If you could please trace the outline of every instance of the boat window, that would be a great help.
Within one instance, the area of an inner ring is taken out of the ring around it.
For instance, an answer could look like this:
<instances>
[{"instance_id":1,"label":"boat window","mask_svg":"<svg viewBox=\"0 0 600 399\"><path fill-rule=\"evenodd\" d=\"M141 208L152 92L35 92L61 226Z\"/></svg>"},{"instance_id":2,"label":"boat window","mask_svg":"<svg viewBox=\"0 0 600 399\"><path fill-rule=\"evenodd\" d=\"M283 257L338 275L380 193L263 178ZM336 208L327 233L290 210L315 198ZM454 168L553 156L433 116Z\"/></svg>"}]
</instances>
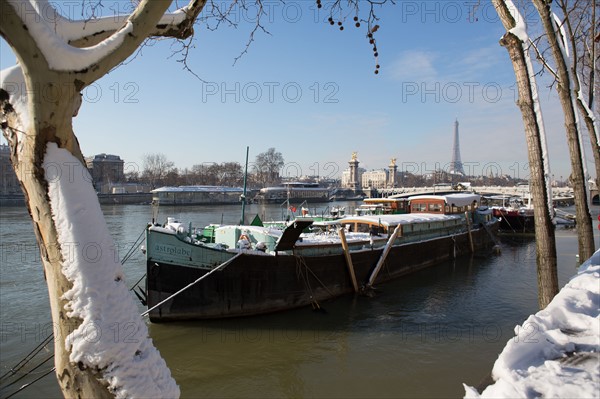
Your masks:
<instances>
[{"instance_id":1,"label":"boat window","mask_svg":"<svg viewBox=\"0 0 600 399\"><path fill-rule=\"evenodd\" d=\"M426 212L427 210L427 204L421 203L415 203L411 205L411 211L414 212Z\"/></svg>"},{"instance_id":2,"label":"boat window","mask_svg":"<svg viewBox=\"0 0 600 399\"><path fill-rule=\"evenodd\" d=\"M368 233L371 231L371 227L369 224L361 223L357 223L357 232Z\"/></svg>"},{"instance_id":3,"label":"boat window","mask_svg":"<svg viewBox=\"0 0 600 399\"><path fill-rule=\"evenodd\" d=\"M384 226L374 225L372 225L371 224L369 233L373 235L380 235L385 233L385 229Z\"/></svg>"},{"instance_id":4,"label":"boat window","mask_svg":"<svg viewBox=\"0 0 600 399\"><path fill-rule=\"evenodd\" d=\"M429 211L432 212L441 212L441 204L439 203L430 203L429 206Z\"/></svg>"}]
</instances>

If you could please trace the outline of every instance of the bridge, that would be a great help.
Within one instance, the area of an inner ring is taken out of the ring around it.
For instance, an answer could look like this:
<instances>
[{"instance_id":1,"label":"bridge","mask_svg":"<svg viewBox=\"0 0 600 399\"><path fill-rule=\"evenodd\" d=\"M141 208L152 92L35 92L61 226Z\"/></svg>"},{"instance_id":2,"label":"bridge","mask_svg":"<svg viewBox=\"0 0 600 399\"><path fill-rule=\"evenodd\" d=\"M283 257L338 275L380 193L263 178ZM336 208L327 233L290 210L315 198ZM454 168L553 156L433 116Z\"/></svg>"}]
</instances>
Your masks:
<instances>
[{"instance_id":1,"label":"bridge","mask_svg":"<svg viewBox=\"0 0 600 399\"><path fill-rule=\"evenodd\" d=\"M451 192L455 192L450 184L439 184L432 187L401 187L372 190L372 196L383 197L388 197L392 196L399 197L407 197L415 195L430 194L442 194ZM518 196L523 198L527 202L529 195L529 185L520 185L511 187L501 186L472 186L465 189L464 191L477 193L481 195L488 196L502 195L509 196ZM572 205L574 199L572 187L552 187L552 193L553 199L557 204L564 205ZM598 205L598 191L595 187L590 190L590 204L594 203Z\"/></svg>"}]
</instances>

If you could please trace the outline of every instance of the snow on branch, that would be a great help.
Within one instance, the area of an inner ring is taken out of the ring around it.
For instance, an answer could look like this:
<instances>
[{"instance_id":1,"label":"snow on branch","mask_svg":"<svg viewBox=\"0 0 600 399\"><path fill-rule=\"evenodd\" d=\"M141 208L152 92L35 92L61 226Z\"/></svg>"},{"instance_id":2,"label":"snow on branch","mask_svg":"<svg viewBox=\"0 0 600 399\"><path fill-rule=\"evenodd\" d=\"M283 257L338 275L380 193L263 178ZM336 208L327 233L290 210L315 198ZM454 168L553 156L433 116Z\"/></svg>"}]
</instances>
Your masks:
<instances>
[{"instance_id":1,"label":"snow on branch","mask_svg":"<svg viewBox=\"0 0 600 399\"><path fill-rule=\"evenodd\" d=\"M164 13L171 2L142 1L131 15L120 15L84 20L72 21L62 16L48 0L6 0L20 19L46 59L50 69L62 71L82 71L101 61L121 48L127 37L166 36L184 38L193 34L193 25L207 0L192 0L187 6L170 13ZM152 18L151 13L162 15L147 32L136 32L137 25L147 25ZM130 55L128 51L124 58Z\"/></svg>"}]
</instances>

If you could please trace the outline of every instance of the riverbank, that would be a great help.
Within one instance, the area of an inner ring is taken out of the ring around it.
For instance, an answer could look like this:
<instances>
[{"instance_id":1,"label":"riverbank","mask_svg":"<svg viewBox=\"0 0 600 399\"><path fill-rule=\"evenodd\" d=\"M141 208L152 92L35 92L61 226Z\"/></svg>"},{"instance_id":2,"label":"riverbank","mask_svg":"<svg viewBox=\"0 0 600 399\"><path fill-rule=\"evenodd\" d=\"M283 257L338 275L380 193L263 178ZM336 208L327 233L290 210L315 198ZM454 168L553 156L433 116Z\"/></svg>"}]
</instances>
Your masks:
<instances>
[{"instance_id":1,"label":"riverbank","mask_svg":"<svg viewBox=\"0 0 600 399\"><path fill-rule=\"evenodd\" d=\"M486 387L481 393L472 387L465 385L465 398L526 398L549 397L596 398L600 396L600 284L600 249L592 257L582 265L579 271L561 290L546 308L529 317L523 324L515 326L515 337L509 341L495 363L492 372L493 383Z\"/></svg>"},{"instance_id":2,"label":"riverbank","mask_svg":"<svg viewBox=\"0 0 600 399\"><path fill-rule=\"evenodd\" d=\"M98 194L98 199L101 205L111 205L116 204L120 205L139 204L150 204L152 200L152 193L122 193L120 194ZM23 195L17 195L13 196L0 196L0 207L25 206L25 200Z\"/></svg>"}]
</instances>

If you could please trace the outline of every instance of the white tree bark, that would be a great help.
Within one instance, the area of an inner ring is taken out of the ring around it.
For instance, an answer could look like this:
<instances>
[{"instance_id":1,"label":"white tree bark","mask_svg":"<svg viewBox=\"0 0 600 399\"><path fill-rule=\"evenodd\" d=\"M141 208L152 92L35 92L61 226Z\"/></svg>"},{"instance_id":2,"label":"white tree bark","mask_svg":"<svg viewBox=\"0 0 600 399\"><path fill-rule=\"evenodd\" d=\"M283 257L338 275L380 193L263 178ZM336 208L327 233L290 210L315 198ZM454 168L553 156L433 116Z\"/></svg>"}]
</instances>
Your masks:
<instances>
[{"instance_id":1,"label":"white tree bark","mask_svg":"<svg viewBox=\"0 0 600 399\"><path fill-rule=\"evenodd\" d=\"M11 160L23 189L39 245L48 287L53 322L55 326L55 365L59 384L66 397L123 397L140 396L171 397L179 395L179 391L166 366L148 337L144 322L138 314L131 295L124 295L127 300L112 309L107 309L111 294L125 290L120 263L109 256L114 250L105 225L98 225L98 220L104 220L92 187L72 125L72 119L81 104L81 91L130 56L148 36L157 35L185 38L193 33L192 26L207 1L191 1L186 8L176 13L164 15L172 1L142 0L131 15L103 20L96 24L68 21L58 15L50 27L45 17L53 7L48 1L0 0L0 33L16 54L19 66L2 71L0 86L0 113L2 130L11 148ZM134 321L137 329L135 344L124 346L121 352L105 351L108 342L89 335L89 326L95 324L106 337L108 325L122 325L123 320ZM90 262L81 251L89 245L97 246L103 255L100 261ZM76 216L65 222L65 211L77 208ZM73 201L77 196L91 192L92 196L83 202ZM114 285L114 292L104 293L108 278ZM92 230L100 235L85 235Z\"/></svg>"}]
</instances>

